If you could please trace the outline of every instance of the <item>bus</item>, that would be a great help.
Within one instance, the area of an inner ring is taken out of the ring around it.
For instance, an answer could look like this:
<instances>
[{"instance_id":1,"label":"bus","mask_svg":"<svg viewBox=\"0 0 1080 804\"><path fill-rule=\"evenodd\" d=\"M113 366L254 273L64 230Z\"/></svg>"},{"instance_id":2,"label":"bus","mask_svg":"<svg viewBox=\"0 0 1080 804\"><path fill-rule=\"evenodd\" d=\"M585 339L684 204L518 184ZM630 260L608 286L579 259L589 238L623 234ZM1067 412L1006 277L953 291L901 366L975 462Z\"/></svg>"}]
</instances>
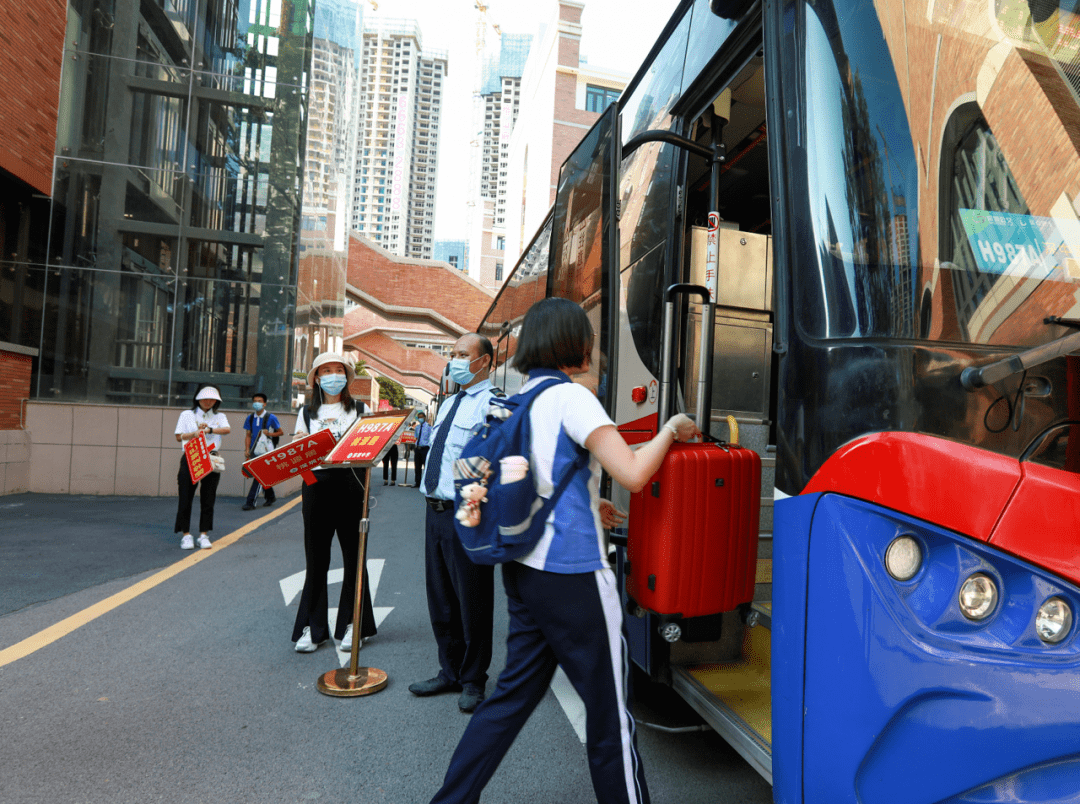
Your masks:
<instances>
[{"instance_id":1,"label":"bus","mask_svg":"<svg viewBox=\"0 0 1080 804\"><path fill-rule=\"evenodd\" d=\"M522 315L535 300L554 294L582 304L598 333L588 382L631 445L653 436L661 410L693 412L712 439L731 439L729 417L763 460L755 597L731 611L675 623L626 597L631 658L650 679L671 685L772 784L776 802L1060 802L1080 800L1080 364L1080 62L1080 18L1074 5L1030 0L682 0L632 81L562 165L553 207L477 329L496 344L496 384L511 392L522 382L509 365ZM625 570L623 533L611 534L620 573ZM630 494L606 480L610 497L626 510ZM671 378L663 376L664 342L673 343ZM707 303L677 290L687 285L706 288Z\"/></svg>"}]
</instances>

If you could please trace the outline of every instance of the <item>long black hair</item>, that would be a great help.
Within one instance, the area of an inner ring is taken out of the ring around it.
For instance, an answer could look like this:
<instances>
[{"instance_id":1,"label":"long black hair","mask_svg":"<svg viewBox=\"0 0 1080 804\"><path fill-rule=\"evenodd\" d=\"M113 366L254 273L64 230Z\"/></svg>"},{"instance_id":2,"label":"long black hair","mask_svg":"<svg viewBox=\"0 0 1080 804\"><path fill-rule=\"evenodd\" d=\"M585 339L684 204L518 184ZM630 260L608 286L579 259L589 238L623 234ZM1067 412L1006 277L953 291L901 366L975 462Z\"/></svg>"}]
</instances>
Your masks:
<instances>
[{"instance_id":1,"label":"long black hair","mask_svg":"<svg viewBox=\"0 0 1080 804\"><path fill-rule=\"evenodd\" d=\"M201 408L197 398L199 393L206 388L212 388L216 391L216 387L210 385L206 385L198 388L193 397L193 405L192 410L198 412ZM216 399L210 411L216 414L221 404L221 399Z\"/></svg>"},{"instance_id":2,"label":"long black hair","mask_svg":"<svg viewBox=\"0 0 1080 804\"><path fill-rule=\"evenodd\" d=\"M558 369L581 366L591 352L594 332L587 315L579 305L565 298L550 297L536 302L527 312L523 321L512 366L524 375L537 368Z\"/></svg>"}]
</instances>

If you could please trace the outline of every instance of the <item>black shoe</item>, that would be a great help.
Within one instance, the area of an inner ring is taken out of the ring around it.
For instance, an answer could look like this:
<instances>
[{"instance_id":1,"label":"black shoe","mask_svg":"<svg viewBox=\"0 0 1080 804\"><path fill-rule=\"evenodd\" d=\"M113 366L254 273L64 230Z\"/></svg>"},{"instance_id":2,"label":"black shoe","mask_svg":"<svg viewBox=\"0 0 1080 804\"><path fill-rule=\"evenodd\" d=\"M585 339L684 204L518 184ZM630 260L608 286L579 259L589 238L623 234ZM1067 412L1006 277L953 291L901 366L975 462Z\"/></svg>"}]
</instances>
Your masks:
<instances>
[{"instance_id":1,"label":"black shoe","mask_svg":"<svg viewBox=\"0 0 1080 804\"><path fill-rule=\"evenodd\" d=\"M477 688L471 686L464 689L459 698L458 705L461 712L466 713L472 713L485 698L484 692Z\"/></svg>"},{"instance_id":2,"label":"black shoe","mask_svg":"<svg viewBox=\"0 0 1080 804\"><path fill-rule=\"evenodd\" d=\"M242 510L247 511L254 510L255 506L250 503L246 503L242 506Z\"/></svg>"},{"instance_id":3,"label":"black shoe","mask_svg":"<svg viewBox=\"0 0 1080 804\"><path fill-rule=\"evenodd\" d=\"M461 685L453 681L448 681L439 676L420 682L412 683L408 688L411 693L420 697L430 696L450 692L456 692L462 689Z\"/></svg>"},{"instance_id":4,"label":"black shoe","mask_svg":"<svg viewBox=\"0 0 1080 804\"><path fill-rule=\"evenodd\" d=\"M382 484L383 485L385 486L388 485L388 481L384 480Z\"/></svg>"},{"instance_id":5,"label":"black shoe","mask_svg":"<svg viewBox=\"0 0 1080 804\"><path fill-rule=\"evenodd\" d=\"M264 507L269 507L273 505L275 501L275 499L268 499L270 500L265 500L264 505Z\"/></svg>"},{"instance_id":6,"label":"black shoe","mask_svg":"<svg viewBox=\"0 0 1080 804\"><path fill-rule=\"evenodd\" d=\"M394 481L392 481L388 484L391 486L395 486L396 484L396 482Z\"/></svg>"}]
</instances>

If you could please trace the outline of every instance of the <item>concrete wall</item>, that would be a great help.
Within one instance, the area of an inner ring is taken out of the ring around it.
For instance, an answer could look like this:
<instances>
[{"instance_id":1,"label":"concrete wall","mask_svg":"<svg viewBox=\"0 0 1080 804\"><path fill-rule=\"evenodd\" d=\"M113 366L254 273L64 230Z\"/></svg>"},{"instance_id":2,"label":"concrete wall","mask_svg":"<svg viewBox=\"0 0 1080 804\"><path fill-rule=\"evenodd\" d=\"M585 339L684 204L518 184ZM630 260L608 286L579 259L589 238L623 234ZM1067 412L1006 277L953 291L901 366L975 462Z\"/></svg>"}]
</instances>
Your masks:
<instances>
[{"instance_id":1,"label":"concrete wall","mask_svg":"<svg viewBox=\"0 0 1080 804\"><path fill-rule=\"evenodd\" d=\"M140 496L174 496L177 491L176 479L182 451L173 434L182 408L118 406L31 401L27 403L26 431L8 431L7 436L22 433L26 438L25 446L2 441L4 433L0 432L0 457L7 453L16 457L29 451L29 487L6 490L46 493ZM222 409L229 421L231 433L223 437L222 452L227 465L219 486L218 496L243 496L251 481L241 476L240 467L243 461L244 421L250 411ZM288 440L293 431L296 415L273 412L279 417ZM295 478L276 487L280 496L299 490L302 481Z\"/></svg>"}]
</instances>

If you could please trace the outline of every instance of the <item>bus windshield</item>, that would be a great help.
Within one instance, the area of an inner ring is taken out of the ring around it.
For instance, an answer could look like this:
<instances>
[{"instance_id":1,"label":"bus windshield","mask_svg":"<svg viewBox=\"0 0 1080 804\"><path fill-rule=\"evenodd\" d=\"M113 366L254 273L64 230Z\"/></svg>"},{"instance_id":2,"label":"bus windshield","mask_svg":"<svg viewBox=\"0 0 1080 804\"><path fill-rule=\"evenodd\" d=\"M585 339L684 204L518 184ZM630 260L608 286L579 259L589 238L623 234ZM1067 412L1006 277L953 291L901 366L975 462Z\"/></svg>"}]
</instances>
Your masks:
<instances>
[{"instance_id":1,"label":"bus windshield","mask_svg":"<svg viewBox=\"0 0 1080 804\"><path fill-rule=\"evenodd\" d=\"M966 0L928 5L929 19L915 25L905 18L904 5L864 0L825 0L811 4L789 3L789 13L805 18L785 55L787 75L799 89L800 114L787 117L790 141L799 143L806 185L793 194L796 217L809 223L796 236L795 294L800 301L796 322L806 337L919 339L1008 347L1033 346L1061 336L1068 330L1044 323L1047 316L1074 317L1080 309L1080 222L1074 201L1080 191L1080 163L1075 142L1080 114L1074 40L1080 25L1071 7L1058 9L1037 25L1027 2L998 0L989 20L986 3ZM942 30L938 17L953 24Z\"/></svg>"}]
</instances>

